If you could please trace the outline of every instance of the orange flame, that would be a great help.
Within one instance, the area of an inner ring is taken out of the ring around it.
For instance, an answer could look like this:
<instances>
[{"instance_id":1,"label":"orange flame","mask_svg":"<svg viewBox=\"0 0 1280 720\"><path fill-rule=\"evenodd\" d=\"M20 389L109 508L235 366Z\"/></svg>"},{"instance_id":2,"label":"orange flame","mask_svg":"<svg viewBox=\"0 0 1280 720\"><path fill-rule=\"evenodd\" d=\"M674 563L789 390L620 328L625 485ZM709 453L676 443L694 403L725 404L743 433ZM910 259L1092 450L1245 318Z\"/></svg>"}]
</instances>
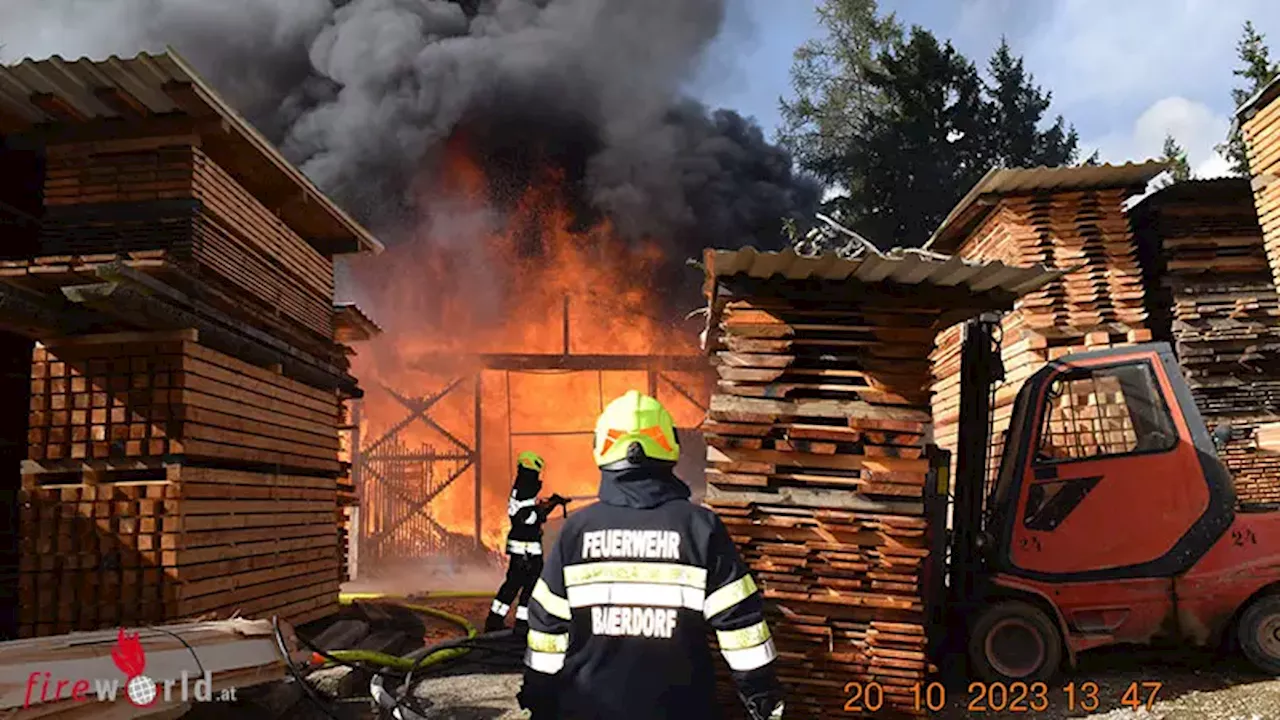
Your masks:
<instances>
[{"instance_id":1,"label":"orange flame","mask_svg":"<svg viewBox=\"0 0 1280 720\"><path fill-rule=\"evenodd\" d=\"M142 675L145 669L146 663L145 652L140 642L138 632L129 636L122 627L118 632L117 641L111 652L112 659L117 668L129 679Z\"/></svg>"},{"instance_id":2,"label":"orange flame","mask_svg":"<svg viewBox=\"0 0 1280 720\"><path fill-rule=\"evenodd\" d=\"M352 261L353 277L386 333L360 348L352 367L365 390L363 447L409 413L383 386L417 399L437 392L453 377L469 376L481 370L476 353L561 354L565 349L565 302L569 313L568 351L575 354L697 354L697 327L675 325L662 317L662 289L653 286L653 270L665 259L656 244L624 244L606 220L586 229L573 228L575 216L564 199L564 176L550 168L521 194L508 216L497 218L486 196L489 181L462 144L453 143L426 203L438 211L420 226L413 241L393 246L380 256ZM543 490L568 496L594 494L600 477L591 457L591 429L604 404L631 389L648 392L648 376L644 371L522 372L484 371L480 458L485 543L494 548L507 532L505 510L518 452L532 449L547 459ZM430 504L434 520L452 531L472 534L474 488L469 471ZM430 418L467 444L474 435L474 385L469 379L430 409ZM681 427L697 426L703 411L668 386L658 393ZM425 442L440 452L455 449L441 432L415 421L401 435L413 451ZM458 461L436 464L436 483L462 466ZM702 378L679 375L684 387L698 393ZM367 506L362 516L380 512Z\"/></svg>"}]
</instances>

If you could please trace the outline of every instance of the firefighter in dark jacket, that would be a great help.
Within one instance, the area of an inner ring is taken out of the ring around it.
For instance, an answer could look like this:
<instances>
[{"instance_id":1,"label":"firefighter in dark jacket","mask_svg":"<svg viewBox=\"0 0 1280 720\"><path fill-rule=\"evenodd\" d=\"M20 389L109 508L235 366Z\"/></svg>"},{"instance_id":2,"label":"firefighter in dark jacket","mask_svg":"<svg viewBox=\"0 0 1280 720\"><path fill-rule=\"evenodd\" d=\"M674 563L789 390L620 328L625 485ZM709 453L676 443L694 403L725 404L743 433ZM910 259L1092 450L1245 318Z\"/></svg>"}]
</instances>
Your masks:
<instances>
[{"instance_id":1,"label":"firefighter in dark jacket","mask_svg":"<svg viewBox=\"0 0 1280 720\"><path fill-rule=\"evenodd\" d=\"M516 614L516 629L521 632L527 629L528 602L535 583L543 567L542 552L542 527L547 517L556 506L566 502L558 495L554 495L545 502L539 502L538 494L542 487L541 474L545 464L543 458L536 453L527 451L519 454L517 473L509 500L508 513L511 526L507 537L506 550L509 560L506 578L495 597L485 624L485 632L503 629L512 602L519 598Z\"/></svg>"},{"instance_id":2,"label":"firefighter in dark jacket","mask_svg":"<svg viewBox=\"0 0 1280 720\"><path fill-rule=\"evenodd\" d=\"M715 672L706 627L713 629L751 719L782 718L782 692L774 670L775 648L763 614L762 596L723 524L712 511L689 502L690 490L673 472L680 453L671 416L656 399L632 391L612 402L602 413L595 429L594 457L602 472L598 503L570 516L552 547L530 603L524 684L518 698L535 720L562 718L577 720L699 720L720 717L715 691Z\"/></svg>"}]
</instances>

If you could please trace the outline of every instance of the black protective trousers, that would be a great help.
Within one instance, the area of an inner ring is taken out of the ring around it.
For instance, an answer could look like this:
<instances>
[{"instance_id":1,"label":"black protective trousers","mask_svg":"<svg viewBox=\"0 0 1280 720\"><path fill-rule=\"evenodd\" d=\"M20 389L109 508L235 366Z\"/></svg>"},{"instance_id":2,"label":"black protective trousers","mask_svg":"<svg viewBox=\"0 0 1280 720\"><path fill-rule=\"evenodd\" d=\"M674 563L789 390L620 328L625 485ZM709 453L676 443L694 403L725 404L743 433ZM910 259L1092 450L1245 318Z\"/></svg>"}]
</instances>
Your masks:
<instances>
[{"instance_id":1,"label":"black protective trousers","mask_svg":"<svg viewBox=\"0 0 1280 720\"><path fill-rule=\"evenodd\" d=\"M495 597L485 629L493 629L504 626L505 618L513 602L518 599L516 618L517 625L527 624L528 603L534 587L543 569L543 555L524 555L512 554L505 579Z\"/></svg>"}]
</instances>

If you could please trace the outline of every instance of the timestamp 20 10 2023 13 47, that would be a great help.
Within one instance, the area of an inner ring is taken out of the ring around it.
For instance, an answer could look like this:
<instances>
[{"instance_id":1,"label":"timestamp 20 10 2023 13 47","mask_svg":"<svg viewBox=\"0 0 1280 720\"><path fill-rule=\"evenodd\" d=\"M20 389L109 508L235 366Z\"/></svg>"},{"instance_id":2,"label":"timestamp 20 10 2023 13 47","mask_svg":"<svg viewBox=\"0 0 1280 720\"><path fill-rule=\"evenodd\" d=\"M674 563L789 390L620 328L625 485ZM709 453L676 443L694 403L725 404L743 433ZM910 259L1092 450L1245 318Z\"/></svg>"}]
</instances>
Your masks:
<instances>
[{"instance_id":1,"label":"timestamp 20 10 2023 13 47","mask_svg":"<svg viewBox=\"0 0 1280 720\"><path fill-rule=\"evenodd\" d=\"M1026 713L1043 712L1054 706L1064 707L1069 711L1093 712L1100 709L1104 700L1100 686L1093 681L1071 682L1055 687L1043 682L975 682L968 684L966 709L971 713ZM877 712L885 707L886 694L883 686L874 682L849 682L843 687L846 698L843 710L848 713ZM949 706L948 688L940 682L914 683L907 689L911 695L911 704L916 711L938 712ZM1119 705L1136 710L1144 708L1150 710L1157 700L1162 683L1153 681L1145 682L1134 681L1120 694Z\"/></svg>"}]
</instances>

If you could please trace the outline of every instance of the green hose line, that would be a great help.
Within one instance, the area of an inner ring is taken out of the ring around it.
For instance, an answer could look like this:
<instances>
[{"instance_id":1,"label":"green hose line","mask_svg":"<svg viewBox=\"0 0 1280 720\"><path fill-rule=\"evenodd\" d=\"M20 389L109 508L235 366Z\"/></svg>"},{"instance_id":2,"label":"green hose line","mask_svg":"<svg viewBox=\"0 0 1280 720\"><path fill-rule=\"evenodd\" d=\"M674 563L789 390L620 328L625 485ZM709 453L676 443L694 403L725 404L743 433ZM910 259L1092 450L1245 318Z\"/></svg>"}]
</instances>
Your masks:
<instances>
[{"instance_id":1,"label":"green hose line","mask_svg":"<svg viewBox=\"0 0 1280 720\"><path fill-rule=\"evenodd\" d=\"M460 657L468 653L470 648L446 648L435 652L421 660L395 656L380 652L364 650L340 650L329 652L333 657L344 662L361 662L402 671L425 668ZM363 600L380 600L389 601L415 612L443 619L464 629L468 639L474 638L479 632L466 618L434 607L407 602L401 597L379 593L344 593L338 598L343 605ZM483 598L492 597L494 593L462 592L430 593L426 599L445 598Z\"/></svg>"},{"instance_id":2,"label":"green hose line","mask_svg":"<svg viewBox=\"0 0 1280 720\"><path fill-rule=\"evenodd\" d=\"M438 592L428 592L416 597L416 599L485 599L494 597L495 593L491 591L442 591ZM341 603L346 604L357 601L368 600L386 600L400 602L410 600L411 598L403 596L374 592L353 592L351 593L341 593L339 597Z\"/></svg>"}]
</instances>

